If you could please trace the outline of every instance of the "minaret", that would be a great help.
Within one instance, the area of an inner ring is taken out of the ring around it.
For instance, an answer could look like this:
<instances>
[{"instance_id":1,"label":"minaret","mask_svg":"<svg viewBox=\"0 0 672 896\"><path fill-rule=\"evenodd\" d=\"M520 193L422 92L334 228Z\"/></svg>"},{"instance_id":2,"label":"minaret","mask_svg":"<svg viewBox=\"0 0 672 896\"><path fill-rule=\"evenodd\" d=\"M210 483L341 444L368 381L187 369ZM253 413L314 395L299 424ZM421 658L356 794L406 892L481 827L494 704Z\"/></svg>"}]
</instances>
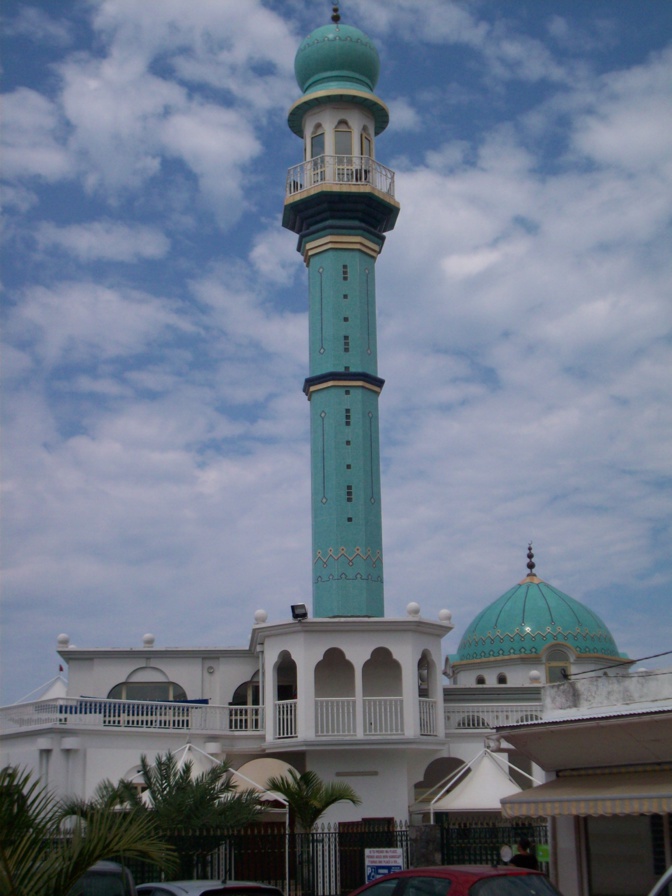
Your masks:
<instances>
[{"instance_id":1,"label":"minaret","mask_svg":"<svg viewBox=\"0 0 672 896\"><path fill-rule=\"evenodd\" d=\"M375 263L385 240L384 234L393 228L400 208L394 197L394 173L375 161L375 139L388 125L389 113L383 102L373 93L379 74L379 55L368 37L358 29L341 23L336 6L331 24L316 29L301 43L295 59L295 73L303 95L291 108L287 120L292 131L304 140L304 162L289 170L282 225L298 234L298 248L309 270L309 375L304 384L311 415L313 616L320 617L384 616L378 401L384 381L378 376L375 289Z\"/></svg>"}]
</instances>

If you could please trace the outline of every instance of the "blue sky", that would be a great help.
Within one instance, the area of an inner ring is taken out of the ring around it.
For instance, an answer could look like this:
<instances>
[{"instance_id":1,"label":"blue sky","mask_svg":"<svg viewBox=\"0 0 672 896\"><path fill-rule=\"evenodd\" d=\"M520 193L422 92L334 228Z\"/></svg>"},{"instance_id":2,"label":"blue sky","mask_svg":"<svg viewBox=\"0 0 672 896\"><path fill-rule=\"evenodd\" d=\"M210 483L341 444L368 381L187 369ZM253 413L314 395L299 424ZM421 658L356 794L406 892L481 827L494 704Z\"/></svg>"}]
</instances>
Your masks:
<instances>
[{"instance_id":1,"label":"blue sky","mask_svg":"<svg viewBox=\"0 0 672 896\"><path fill-rule=\"evenodd\" d=\"M309 419L302 384L307 371L307 277L292 235L280 227L286 168L301 161L302 146L286 125L286 110L299 95L292 71L300 38L329 20L330 4L316 0L105 0L59 3L6 0L4 61L3 550L2 703L19 698L57 673L56 638L63 631L78 646L138 647L147 631L163 646L244 646L258 607L273 621L288 619L290 603L310 602ZM527 540L534 541L538 574L603 615L621 650L636 658L672 650L670 532L670 275L672 6L663 0L485 3L436 0L347 0L342 19L367 31L380 51L382 67L377 93L391 108L391 125L377 140L377 158L395 171L402 213L377 265L381 430L387 616L403 615L407 602L417 600L428 619L449 607L456 629L444 642L449 653L474 615L525 575Z\"/></svg>"}]
</instances>

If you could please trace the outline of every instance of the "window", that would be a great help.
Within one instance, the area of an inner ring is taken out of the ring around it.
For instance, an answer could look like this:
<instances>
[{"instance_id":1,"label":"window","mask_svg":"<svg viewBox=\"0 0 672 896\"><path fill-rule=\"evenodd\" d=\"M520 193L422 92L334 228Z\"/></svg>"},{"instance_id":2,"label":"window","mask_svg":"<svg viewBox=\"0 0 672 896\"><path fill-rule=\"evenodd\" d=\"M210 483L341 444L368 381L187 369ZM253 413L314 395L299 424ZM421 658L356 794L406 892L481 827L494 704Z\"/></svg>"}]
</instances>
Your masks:
<instances>
[{"instance_id":1,"label":"window","mask_svg":"<svg viewBox=\"0 0 672 896\"><path fill-rule=\"evenodd\" d=\"M347 264L343 264L345 265L342 265L342 277L343 281L348 281L349 277L349 269ZM344 294L344 298L348 298L346 294Z\"/></svg>"},{"instance_id":2,"label":"window","mask_svg":"<svg viewBox=\"0 0 672 896\"><path fill-rule=\"evenodd\" d=\"M343 322L348 323L349 321L349 317L345 316L343 318Z\"/></svg>"},{"instance_id":3,"label":"window","mask_svg":"<svg viewBox=\"0 0 672 896\"><path fill-rule=\"evenodd\" d=\"M391 896L397 886L398 882L397 878L393 878L373 884L367 888L367 896Z\"/></svg>"},{"instance_id":4,"label":"window","mask_svg":"<svg viewBox=\"0 0 672 896\"><path fill-rule=\"evenodd\" d=\"M131 681L121 683L112 688L108 694L108 699L124 700L165 702L170 701L187 701L187 695L184 689L176 683L168 681Z\"/></svg>"},{"instance_id":5,"label":"window","mask_svg":"<svg viewBox=\"0 0 672 896\"><path fill-rule=\"evenodd\" d=\"M451 886L451 880L444 878L419 876L405 879L406 885L404 889L404 896L446 896Z\"/></svg>"},{"instance_id":6,"label":"window","mask_svg":"<svg viewBox=\"0 0 672 896\"><path fill-rule=\"evenodd\" d=\"M547 683L556 683L565 680L571 668L569 654L563 650L557 649L551 649L546 656L546 677Z\"/></svg>"},{"instance_id":7,"label":"window","mask_svg":"<svg viewBox=\"0 0 672 896\"><path fill-rule=\"evenodd\" d=\"M478 675L476 678L476 685L485 685L486 683L486 679L484 675Z\"/></svg>"},{"instance_id":8,"label":"window","mask_svg":"<svg viewBox=\"0 0 672 896\"><path fill-rule=\"evenodd\" d=\"M353 502L353 486L351 485L346 485L346 500L349 504Z\"/></svg>"},{"instance_id":9,"label":"window","mask_svg":"<svg viewBox=\"0 0 672 896\"><path fill-rule=\"evenodd\" d=\"M348 470L352 469L352 465L349 463L347 464L346 465L346 469Z\"/></svg>"},{"instance_id":10,"label":"window","mask_svg":"<svg viewBox=\"0 0 672 896\"><path fill-rule=\"evenodd\" d=\"M499 673L497 677L497 684L500 685L506 685L507 683L507 678L506 674L502 673Z\"/></svg>"},{"instance_id":11,"label":"window","mask_svg":"<svg viewBox=\"0 0 672 896\"><path fill-rule=\"evenodd\" d=\"M350 445L351 447L351 442L350 440L346 440L345 445L349 447Z\"/></svg>"},{"instance_id":12,"label":"window","mask_svg":"<svg viewBox=\"0 0 672 896\"><path fill-rule=\"evenodd\" d=\"M348 122L344 120L340 120L337 124L334 134L335 155L340 156L352 156L352 131L349 126Z\"/></svg>"},{"instance_id":13,"label":"window","mask_svg":"<svg viewBox=\"0 0 672 896\"><path fill-rule=\"evenodd\" d=\"M349 335L344 335L343 338L343 352L345 353L349 353L350 351L350 339Z\"/></svg>"},{"instance_id":14,"label":"window","mask_svg":"<svg viewBox=\"0 0 672 896\"><path fill-rule=\"evenodd\" d=\"M316 130L311 137L311 158L316 158L325 154L325 135L323 130ZM317 128L322 128L318 124Z\"/></svg>"},{"instance_id":15,"label":"window","mask_svg":"<svg viewBox=\"0 0 672 896\"><path fill-rule=\"evenodd\" d=\"M343 300L348 300L349 298L349 294L345 293L343 295ZM344 278L347 279L347 278L348 277Z\"/></svg>"},{"instance_id":16,"label":"window","mask_svg":"<svg viewBox=\"0 0 672 896\"><path fill-rule=\"evenodd\" d=\"M345 426L350 426L351 424L351 409L346 407L345 412Z\"/></svg>"},{"instance_id":17,"label":"window","mask_svg":"<svg viewBox=\"0 0 672 896\"><path fill-rule=\"evenodd\" d=\"M361 135L361 152L362 156L372 157L373 154L372 149L373 147L371 138L366 128L365 127Z\"/></svg>"},{"instance_id":18,"label":"window","mask_svg":"<svg viewBox=\"0 0 672 896\"><path fill-rule=\"evenodd\" d=\"M344 394L347 396L351 394L351 390L350 389L346 389Z\"/></svg>"}]
</instances>

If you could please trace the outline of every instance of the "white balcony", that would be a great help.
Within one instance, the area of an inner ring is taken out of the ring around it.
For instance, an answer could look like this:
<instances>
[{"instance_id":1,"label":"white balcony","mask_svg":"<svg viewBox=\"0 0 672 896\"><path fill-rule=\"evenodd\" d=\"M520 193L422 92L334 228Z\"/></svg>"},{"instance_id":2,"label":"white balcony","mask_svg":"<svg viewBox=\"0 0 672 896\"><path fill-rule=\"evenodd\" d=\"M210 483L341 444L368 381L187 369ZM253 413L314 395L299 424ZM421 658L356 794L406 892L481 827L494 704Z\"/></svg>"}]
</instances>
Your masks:
<instances>
[{"instance_id":1,"label":"white balcony","mask_svg":"<svg viewBox=\"0 0 672 896\"><path fill-rule=\"evenodd\" d=\"M301 192L317 186L340 185L347 184L356 187L372 187L394 199L394 172L367 156L324 155L304 162L289 169L286 184L286 197L292 197Z\"/></svg>"},{"instance_id":2,"label":"white balcony","mask_svg":"<svg viewBox=\"0 0 672 896\"><path fill-rule=\"evenodd\" d=\"M279 701L275 703L275 737L279 739L292 738L297 737L297 700Z\"/></svg>"},{"instance_id":3,"label":"white balcony","mask_svg":"<svg viewBox=\"0 0 672 896\"><path fill-rule=\"evenodd\" d=\"M356 732L355 698L317 698L315 702L315 736L354 736Z\"/></svg>"},{"instance_id":4,"label":"white balcony","mask_svg":"<svg viewBox=\"0 0 672 896\"><path fill-rule=\"evenodd\" d=\"M526 722L538 720L542 717L542 703L499 703L495 704L463 703L448 703L444 705L444 712L446 732L455 730L476 729L493 729L497 727L520 722Z\"/></svg>"},{"instance_id":5,"label":"white balcony","mask_svg":"<svg viewBox=\"0 0 672 896\"><path fill-rule=\"evenodd\" d=\"M223 706L194 703L169 703L134 701L124 701L90 698L59 698L51 701L39 701L8 706L0 708L0 728L4 732L13 732L30 729L63 727L93 730L110 728L181 729L192 731L227 733L264 732L264 706Z\"/></svg>"},{"instance_id":6,"label":"white balcony","mask_svg":"<svg viewBox=\"0 0 672 896\"><path fill-rule=\"evenodd\" d=\"M400 696L393 698L364 698L363 702L364 716L364 736L399 735L404 734L403 700Z\"/></svg>"},{"instance_id":7,"label":"white balcony","mask_svg":"<svg viewBox=\"0 0 672 896\"><path fill-rule=\"evenodd\" d=\"M437 733L436 718L436 700L425 698L419 698L420 734L424 736L435 736Z\"/></svg>"}]
</instances>

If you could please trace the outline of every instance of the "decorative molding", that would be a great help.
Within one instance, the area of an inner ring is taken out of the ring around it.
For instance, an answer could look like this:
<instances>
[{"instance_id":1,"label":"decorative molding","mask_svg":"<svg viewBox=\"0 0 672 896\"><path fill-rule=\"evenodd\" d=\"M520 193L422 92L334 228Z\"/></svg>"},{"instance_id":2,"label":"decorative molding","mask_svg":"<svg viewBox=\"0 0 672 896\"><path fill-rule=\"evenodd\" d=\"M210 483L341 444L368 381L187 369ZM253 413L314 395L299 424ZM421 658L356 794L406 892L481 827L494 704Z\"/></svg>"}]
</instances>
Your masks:
<instances>
[{"instance_id":1,"label":"decorative molding","mask_svg":"<svg viewBox=\"0 0 672 896\"><path fill-rule=\"evenodd\" d=\"M355 235L340 235L336 234L320 238L306 243L303 254L305 264L308 266L311 258L319 253L333 249L359 250L367 254L376 259L380 253L382 247L364 237Z\"/></svg>"},{"instance_id":2,"label":"decorative molding","mask_svg":"<svg viewBox=\"0 0 672 896\"><path fill-rule=\"evenodd\" d=\"M354 386L368 389L378 394L382 391L385 381L381 378L362 371L353 372L335 371L331 371L305 378L303 390L309 400L312 393L324 388L337 387L344 387L349 388Z\"/></svg>"}]
</instances>

